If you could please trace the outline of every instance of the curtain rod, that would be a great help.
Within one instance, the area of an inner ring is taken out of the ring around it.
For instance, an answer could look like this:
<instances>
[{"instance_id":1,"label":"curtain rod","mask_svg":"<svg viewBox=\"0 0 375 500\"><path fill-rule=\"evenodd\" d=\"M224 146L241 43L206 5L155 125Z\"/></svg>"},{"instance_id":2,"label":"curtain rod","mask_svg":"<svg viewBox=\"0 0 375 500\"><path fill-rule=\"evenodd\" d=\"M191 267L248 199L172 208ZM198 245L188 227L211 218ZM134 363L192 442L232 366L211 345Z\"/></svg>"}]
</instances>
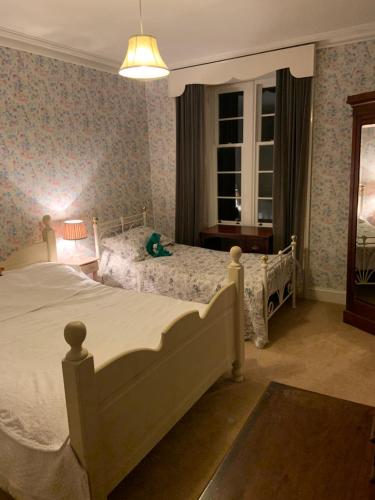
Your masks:
<instances>
[{"instance_id":1,"label":"curtain rod","mask_svg":"<svg viewBox=\"0 0 375 500\"><path fill-rule=\"evenodd\" d=\"M210 61L205 63L199 63L181 67L172 69L169 71L177 71L179 70L192 68L202 66L209 65L222 62L238 59L254 55L258 55L266 53L275 52L280 50L284 50L289 48L293 48L303 46L310 45L316 42L305 42L307 43L303 43L290 46L277 49L260 51L260 52L251 53L238 56L235 56L214 61Z\"/></svg>"}]
</instances>

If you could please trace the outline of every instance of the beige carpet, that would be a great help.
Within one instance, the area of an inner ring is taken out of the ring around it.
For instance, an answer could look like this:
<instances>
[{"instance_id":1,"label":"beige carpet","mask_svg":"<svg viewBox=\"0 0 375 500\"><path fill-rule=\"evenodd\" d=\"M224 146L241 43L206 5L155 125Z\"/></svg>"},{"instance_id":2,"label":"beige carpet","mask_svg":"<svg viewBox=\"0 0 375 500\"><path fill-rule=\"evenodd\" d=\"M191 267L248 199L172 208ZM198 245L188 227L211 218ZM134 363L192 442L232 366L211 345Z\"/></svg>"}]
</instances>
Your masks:
<instances>
[{"instance_id":1,"label":"beige carpet","mask_svg":"<svg viewBox=\"0 0 375 500\"><path fill-rule=\"evenodd\" d=\"M110 500L188 500L197 498L208 481L269 381L273 380L333 396L375 406L375 337L344 324L342 320L342 306L308 301L299 301L297 310L293 311L289 305L281 309L271 321L270 330L271 345L263 350L258 350L250 343L246 343L246 381L236 384L227 379L218 381L160 443L118 487L110 496Z\"/></svg>"}]
</instances>

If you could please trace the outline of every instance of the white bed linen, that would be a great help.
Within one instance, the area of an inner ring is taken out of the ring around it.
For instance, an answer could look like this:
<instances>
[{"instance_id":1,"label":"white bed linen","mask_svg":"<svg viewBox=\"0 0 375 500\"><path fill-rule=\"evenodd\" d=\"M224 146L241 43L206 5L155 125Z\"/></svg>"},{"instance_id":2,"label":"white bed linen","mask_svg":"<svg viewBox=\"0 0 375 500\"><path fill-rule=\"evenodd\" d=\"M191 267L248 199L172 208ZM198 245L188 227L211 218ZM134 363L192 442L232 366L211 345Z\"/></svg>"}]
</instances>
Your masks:
<instances>
[{"instance_id":1,"label":"white bed linen","mask_svg":"<svg viewBox=\"0 0 375 500\"><path fill-rule=\"evenodd\" d=\"M80 466L69 444L61 361L68 349L63 336L64 327L68 321L81 320L86 324L88 334L84 345L93 353L96 367L122 352L141 348L156 349L160 342L161 331L178 315L193 309L204 310L202 304L189 303L161 296L144 294L106 287L91 280L81 273L61 264L43 263L6 273L0 279L0 487L21 500L39 499L84 499L89 496L85 471Z\"/></svg>"}]
</instances>

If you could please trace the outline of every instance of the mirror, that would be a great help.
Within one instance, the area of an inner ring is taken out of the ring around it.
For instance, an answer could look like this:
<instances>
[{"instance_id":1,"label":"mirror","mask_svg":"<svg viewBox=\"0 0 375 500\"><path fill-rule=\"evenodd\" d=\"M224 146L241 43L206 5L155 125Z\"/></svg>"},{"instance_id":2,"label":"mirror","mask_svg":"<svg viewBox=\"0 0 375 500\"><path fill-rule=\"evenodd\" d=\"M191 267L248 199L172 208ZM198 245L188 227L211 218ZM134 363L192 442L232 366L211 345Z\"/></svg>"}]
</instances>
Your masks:
<instances>
[{"instance_id":1,"label":"mirror","mask_svg":"<svg viewBox=\"0 0 375 500\"><path fill-rule=\"evenodd\" d=\"M375 123L362 125L361 129L360 152L359 177L357 217L356 249L355 262L355 275L354 294L357 299L370 304L375 304Z\"/></svg>"}]
</instances>

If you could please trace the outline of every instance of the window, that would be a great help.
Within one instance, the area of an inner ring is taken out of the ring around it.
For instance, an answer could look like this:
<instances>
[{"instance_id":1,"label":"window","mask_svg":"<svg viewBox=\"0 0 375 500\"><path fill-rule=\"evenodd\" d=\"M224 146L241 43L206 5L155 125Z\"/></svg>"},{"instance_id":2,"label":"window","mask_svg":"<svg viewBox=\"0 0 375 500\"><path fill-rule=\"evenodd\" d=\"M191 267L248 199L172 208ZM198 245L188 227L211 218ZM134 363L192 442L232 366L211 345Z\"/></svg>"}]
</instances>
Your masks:
<instances>
[{"instance_id":1,"label":"window","mask_svg":"<svg viewBox=\"0 0 375 500\"><path fill-rule=\"evenodd\" d=\"M214 88L208 106L212 131L211 144L209 149L210 177L210 221L215 224L272 225L272 197L273 151L275 109L275 94L274 79L262 82L254 81Z\"/></svg>"},{"instance_id":2,"label":"window","mask_svg":"<svg viewBox=\"0 0 375 500\"><path fill-rule=\"evenodd\" d=\"M271 225L273 218L273 195L272 191L273 181L273 165L274 143L275 102L276 92L275 86L269 87L261 84L258 89L258 109L260 109L260 113L258 113L258 122L256 142L256 161L257 183L256 210L256 220L258 225Z\"/></svg>"},{"instance_id":3,"label":"window","mask_svg":"<svg viewBox=\"0 0 375 500\"><path fill-rule=\"evenodd\" d=\"M229 91L218 94L218 142L216 150L217 160L216 159L217 173L217 202L218 222L241 222L241 177L242 155L243 133L243 111L244 91Z\"/></svg>"}]
</instances>

